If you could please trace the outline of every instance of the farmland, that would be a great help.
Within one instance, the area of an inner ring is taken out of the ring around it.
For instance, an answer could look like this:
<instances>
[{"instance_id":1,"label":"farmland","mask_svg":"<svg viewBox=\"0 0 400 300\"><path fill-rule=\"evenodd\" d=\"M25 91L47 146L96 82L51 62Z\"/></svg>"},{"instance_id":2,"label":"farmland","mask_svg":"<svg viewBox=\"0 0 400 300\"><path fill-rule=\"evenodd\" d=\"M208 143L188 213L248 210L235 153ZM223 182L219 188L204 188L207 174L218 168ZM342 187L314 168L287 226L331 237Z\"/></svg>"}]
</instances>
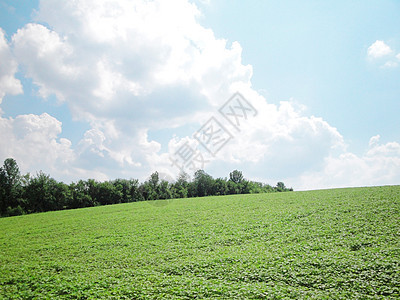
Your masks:
<instances>
[{"instance_id":1,"label":"farmland","mask_svg":"<svg viewBox=\"0 0 400 300\"><path fill-rule=\"evenodd\" d=\"M13 299L54 298L77 299L93 298L138 299L241 298L333 298L340 299L359 298L384 299L400 297L400 186L338 189L301 192L240 195L140 202L34 214L0 219L0 297Z\"/></svg>"}]
</instances>

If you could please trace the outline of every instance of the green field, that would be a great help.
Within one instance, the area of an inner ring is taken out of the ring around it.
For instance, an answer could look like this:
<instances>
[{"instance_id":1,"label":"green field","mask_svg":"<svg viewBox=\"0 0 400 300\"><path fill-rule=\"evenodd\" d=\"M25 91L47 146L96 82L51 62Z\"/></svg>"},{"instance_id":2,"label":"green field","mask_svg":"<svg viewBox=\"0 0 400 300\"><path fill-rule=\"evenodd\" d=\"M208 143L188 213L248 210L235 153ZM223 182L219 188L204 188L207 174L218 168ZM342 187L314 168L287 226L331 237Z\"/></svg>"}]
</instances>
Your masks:
<instances>
[{"instance_id":1,"label":"green field","mask_svg":"<svg viewBox=\"0 0 400 300\"><path fill-rule=\"evenodd\" d=\"M142 202L36 214L0 219L0 297L7 299L52 299L56 298L89 299L190 299L195 298L246 299L250 298L269 299L293 298L384 299L400 297L400 186L342 189L301 192L224 196L173 200L168 202Z\"/></svg>"}]
</instances>

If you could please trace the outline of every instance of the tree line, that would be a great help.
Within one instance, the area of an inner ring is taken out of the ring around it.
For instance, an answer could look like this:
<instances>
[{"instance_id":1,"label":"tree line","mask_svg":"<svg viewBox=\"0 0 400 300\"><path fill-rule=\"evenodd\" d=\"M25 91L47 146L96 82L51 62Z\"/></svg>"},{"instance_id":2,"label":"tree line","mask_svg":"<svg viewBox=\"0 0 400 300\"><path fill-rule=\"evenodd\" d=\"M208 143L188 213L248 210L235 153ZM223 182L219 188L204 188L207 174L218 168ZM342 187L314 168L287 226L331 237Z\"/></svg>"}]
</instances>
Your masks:
<instances>
[{"instance_id":1,"label":"tree line","mask_svg":"<svg viewBox=\"0 0 400 300\"><path fill-rule=\"evenodd\" d=\"M284 182L278 182L275 187L270 185L245 179L241 171L235 170L229 174L229 178L214 178L203 170L195 171L193 180L185 173L180 173L177 179L174 183L161 179L158 172L154 172L147 181L141 183L136 179L117 179L109 181L100 182L93 179L81 180L67 184L58 181L41 171L34 176L29 174L21 175L17 162L11 158L7 158L0 170L0 216L12 216L40 212L79 208L140 201L223 195L261 193L293 191L293 188L286 188Z\"/></svg>"}]
</instances>

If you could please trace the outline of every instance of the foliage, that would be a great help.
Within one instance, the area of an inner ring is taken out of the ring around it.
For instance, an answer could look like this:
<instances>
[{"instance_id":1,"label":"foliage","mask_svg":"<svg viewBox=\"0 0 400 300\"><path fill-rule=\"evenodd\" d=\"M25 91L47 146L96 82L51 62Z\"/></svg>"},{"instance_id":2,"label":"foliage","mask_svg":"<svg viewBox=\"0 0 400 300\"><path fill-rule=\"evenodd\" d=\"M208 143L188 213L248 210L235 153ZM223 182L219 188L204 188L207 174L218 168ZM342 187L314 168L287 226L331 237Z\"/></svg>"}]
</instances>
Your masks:
<instances>
[{"instance_id":1,"label":"foliage","mask_svg":"<svg viewBox=\"0 0 400 300\"><path fill-rule=\"evenodd\" d=\"M13 210L13 208L17 208L20 204L21 199L20 198L22 193L21 178L20 172L17 164L15 160L11 158L9 158L4 161L4 165L0 169L0 215L4 215Z\"/></svg>"},{"instance_id":2,"label":"foliage","mask_svg":"<svg viewBox=\"0 0 400 300\"><path fill-rule=\"evenodd\" d=\"M230 173L230 179L214 178L203 170L195 171L194 180L190 181L189 175L183 172L178 177L174 184L160 179L158 172L151 173L150 179L141 184L135 179L116 179L111 181L99 182L92 179L85 181L81 180L75 183L67 184L57 181L41 171L34 178L29 175L21 176L17 163L13 158L5 159L4 166L0 168L0 216L12 216L30 213L67 209L71 209L104 205L133 202L147 200L163 200L175 198L198 197L218 195L289 191L281 181L274 189L268 185L245 180L241 171L235 170Z\"/></svg>"},{"instance_id":3,"label":"foliage","mask_svg":"<svg viewBox=\"0 0 400 300\"><path fill-rule=\"evenodd\" d=\"M194 179L193 183L195 187L194 189L196 193L194 196L202 197L205 196L212 195L213 178L203 170L197 170L194 175Z\"/></svg>"},{"instance_id":4,"label":"foliage","mask_svg":"<svg viewBox=\"0 0 400 300\"><path fill-rule=\"evenodd\" d=\"M48 175L44 174L43 172L39 172L36 177L31 178L28 184L25 189L25 197L27 201L26 210L28 212L42 212L54 210L59 210L63 208L63 198L57 198L56 195L57 191L57 187L58 183L52 178Z\"/></svg>"},{"instance_id":5,"label":"foliage","mask_svg":"<svg viewBox=\"0 0 400 300\"><path fill-rule=\"evenodd\" d=\"M238 184L243 183L241 182L245 179L243 179L243 175L241 171L235 170L230 173L230 179L228 179L234 183Z\"/></svg>"},{"instance_id":6,"label":"foliage","mask_svg":"<svg viewBox=\"0 0 400 300\"><path fill-rule=\"evenodd\" d=\"M400 212L400 186L327 190L304 192L237 195L199 198L195 200L178 199L160 207L141 202L28 215L0 219L0 298L9 299L276 299L398 299L400 295Z\"/></svg>"}]
</instances>

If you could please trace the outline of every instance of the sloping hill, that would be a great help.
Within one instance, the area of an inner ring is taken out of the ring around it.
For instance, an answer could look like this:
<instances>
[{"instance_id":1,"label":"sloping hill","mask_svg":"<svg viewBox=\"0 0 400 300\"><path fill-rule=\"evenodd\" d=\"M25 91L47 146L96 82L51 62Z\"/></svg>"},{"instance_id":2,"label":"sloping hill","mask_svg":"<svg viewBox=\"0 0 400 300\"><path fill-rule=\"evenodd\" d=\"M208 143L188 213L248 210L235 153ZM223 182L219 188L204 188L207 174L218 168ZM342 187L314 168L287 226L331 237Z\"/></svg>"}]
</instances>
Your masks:
<instances>
[{"instance_id":1,"label":"sloping hill","mask_svg":"<svg viewBox=\"0 0 400 300\"><path fill-rule=\"evenodd\" d=\"M400 186L379 187L213 197L175 200L167 202L143 202L37 214L0 219L0 295L5 298L124 298L128 299L243 298L288 298L328 297L348 299L353 298L400 298Z\"/></svg>"}]
</instances>

